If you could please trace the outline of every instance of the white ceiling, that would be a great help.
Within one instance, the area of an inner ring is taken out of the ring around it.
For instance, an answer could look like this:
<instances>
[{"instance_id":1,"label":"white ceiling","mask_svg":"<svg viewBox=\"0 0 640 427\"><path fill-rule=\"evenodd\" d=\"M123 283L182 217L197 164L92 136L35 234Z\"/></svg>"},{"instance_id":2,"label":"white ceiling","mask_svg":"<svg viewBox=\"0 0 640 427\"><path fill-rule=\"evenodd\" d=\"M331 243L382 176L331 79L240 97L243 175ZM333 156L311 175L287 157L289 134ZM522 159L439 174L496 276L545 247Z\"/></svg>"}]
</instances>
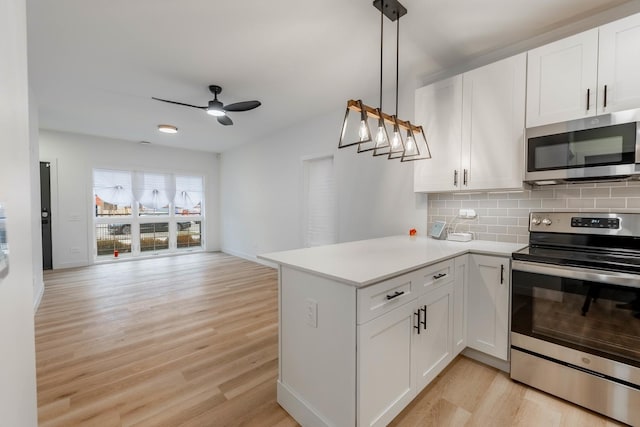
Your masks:
<instances>
[{"instance_id":1,"label":"white ceiling","mask_svg":"<svg viewBox=\"0 0 640 427\"><path fill-rule=\"evenodd\" d=\"M368 0L234 0L121 0L99 1L75 0L28 0L28 55L31 87L38 103L39 127L214 152L221 152L321 114L343 108L348 98L362 98L376 105L379 74L379 13ZM402 78L432 75L553 30L616 6L639 2L618 0L400 0L409 12L401 21L400 61ZM228 113L236 125L224 127L203 111L154 101L151 96L204 106L212 97L207 88L211 83L224 87L220 99L224 104L256 99L264 105L250 112ZM385 19L385 87L393 87L395 60L395 25ZM162 123L175 124L181 131L176 135L161 135L155 127Z\"/></svg>"}]
</instances>

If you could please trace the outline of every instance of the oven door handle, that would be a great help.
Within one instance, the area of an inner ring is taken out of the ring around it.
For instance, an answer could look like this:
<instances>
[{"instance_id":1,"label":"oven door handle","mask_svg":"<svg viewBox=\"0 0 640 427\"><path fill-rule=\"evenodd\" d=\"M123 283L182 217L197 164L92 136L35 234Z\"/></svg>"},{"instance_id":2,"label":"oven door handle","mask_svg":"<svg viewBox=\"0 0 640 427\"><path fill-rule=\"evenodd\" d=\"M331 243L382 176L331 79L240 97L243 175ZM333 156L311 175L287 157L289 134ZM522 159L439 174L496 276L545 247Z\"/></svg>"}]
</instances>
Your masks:
<instances>
[{"instance_id":1,"label":"oven door handle","mask_svg":"<svg viewBox=\"0 0 640 427\"><path fill-rule=\"evenodd\" d=\"M570 266L560 266L524 261L512 260L512 270L559 277L590 281L599 283L623 286L636 288L640 288L640 275L626 273L613 271L607 271L592 269Z\"/></svg>"}]
</instances>

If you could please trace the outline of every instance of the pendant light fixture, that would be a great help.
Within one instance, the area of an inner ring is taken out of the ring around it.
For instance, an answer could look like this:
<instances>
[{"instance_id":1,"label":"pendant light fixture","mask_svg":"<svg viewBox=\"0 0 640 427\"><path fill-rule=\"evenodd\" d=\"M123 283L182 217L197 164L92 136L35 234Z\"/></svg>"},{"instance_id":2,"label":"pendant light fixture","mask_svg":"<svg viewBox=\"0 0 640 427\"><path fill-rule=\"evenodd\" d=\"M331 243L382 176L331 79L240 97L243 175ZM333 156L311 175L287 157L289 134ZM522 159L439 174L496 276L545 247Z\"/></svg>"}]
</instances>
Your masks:
<instances>
[{"instance_id":1,"label":"pendant light fixture","mask_svg":"<svg viewBox=\"0 0 640 427\"><path fill-rule=\"evenodd\" d=\"M344 148L358 144L358 153L372 151L374 156L381 156L386 155L388 159L399 159L403 162L426 159L430 159L431 155L423 128L412 124L408 121L398 120L398 91L399 69L399 19L407 13L407 9L396 0L376 0L372 3L380 12L380 95L378 108L373 108L365 104L360 100L347 100L347 106L338 148ZM395 91L396 99L394 115L385 114L382 109L383 59L383 25L385 16L392 21L397 21L396 42L396 84ZM373 135L369 124L369 118L375 123ZM406 141L401 135L406 131ZM387 129L388 125L392 130L390 135ZM357 115L358 121L351 116Z\"/></svg>"}]
</instances>

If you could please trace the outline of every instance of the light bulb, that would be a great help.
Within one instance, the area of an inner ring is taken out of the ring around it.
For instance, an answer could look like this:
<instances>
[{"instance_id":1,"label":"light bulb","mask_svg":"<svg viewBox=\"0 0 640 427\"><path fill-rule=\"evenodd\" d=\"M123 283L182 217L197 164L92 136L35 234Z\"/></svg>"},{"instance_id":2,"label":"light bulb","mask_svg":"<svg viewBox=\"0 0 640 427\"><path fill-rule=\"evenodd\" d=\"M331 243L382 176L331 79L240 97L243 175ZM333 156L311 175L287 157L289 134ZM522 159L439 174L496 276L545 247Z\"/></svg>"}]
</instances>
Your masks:
<instances>
[{"instance_id":1,"label":"light bulb","mask_svg":"<svg viewBox=\"0 0 640 427\"><path fill-rule=\"evenodd\" d=\"M401 147L401 138L400 133L398 130L394 130L394 132L392 140L392 146L394 151L398 151Z\"/></svg>"},{"instance_id":2,"label":"light bulb","mask_svg":"<svg viewBox=\"0 0 640 427\"><path fill-rule=\"evenodd\" d=\"M412 134L409 134L406 141L406 154L409 155L415 155L416 147L414 138Z\"/></svg>"},{"instance_id":3,"label":"light bulb","mask_svg":"<svg viewBox=\"0 0 640 427\"><path fill-rule=\"evenodd\" d=\"M379 126L378 129L375 140L377 145L375 146L380 147L384 145L386 140L385 134L385 130L383 126Z\"/></svg>"},{"instance_id":4,"label":"light bulb","mask_svg":"<svg viewBox=\"0 0 640 427\"><path fill-rule=\"evenodd\" d=\"M363 141L369 138L367 126L365 120L361 120L360 128L359 129L359 133L360 141Z\"/></svg>"}]
</instances>

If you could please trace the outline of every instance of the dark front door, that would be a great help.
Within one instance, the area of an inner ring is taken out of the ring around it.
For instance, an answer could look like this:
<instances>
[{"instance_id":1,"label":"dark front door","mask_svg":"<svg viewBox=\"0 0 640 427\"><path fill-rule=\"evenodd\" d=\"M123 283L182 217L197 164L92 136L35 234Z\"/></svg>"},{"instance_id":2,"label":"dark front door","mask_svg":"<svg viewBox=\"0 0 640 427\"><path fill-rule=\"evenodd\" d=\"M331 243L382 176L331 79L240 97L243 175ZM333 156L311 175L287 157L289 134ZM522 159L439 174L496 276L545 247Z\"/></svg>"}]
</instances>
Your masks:
<instances>
[{"instance_id":1,"label":"dark front door","mask_svg":"<svg viewBox=\"0 0 640 427\"><path fill-rule=\"evenodd\" d=\"M41 199L41 213L42 235L42 246L43 268L44 270L52 269L52 250L51 227L51 201L50 178L50 162L40 162L40 177Z\"/></svg>"}]
</instances>

